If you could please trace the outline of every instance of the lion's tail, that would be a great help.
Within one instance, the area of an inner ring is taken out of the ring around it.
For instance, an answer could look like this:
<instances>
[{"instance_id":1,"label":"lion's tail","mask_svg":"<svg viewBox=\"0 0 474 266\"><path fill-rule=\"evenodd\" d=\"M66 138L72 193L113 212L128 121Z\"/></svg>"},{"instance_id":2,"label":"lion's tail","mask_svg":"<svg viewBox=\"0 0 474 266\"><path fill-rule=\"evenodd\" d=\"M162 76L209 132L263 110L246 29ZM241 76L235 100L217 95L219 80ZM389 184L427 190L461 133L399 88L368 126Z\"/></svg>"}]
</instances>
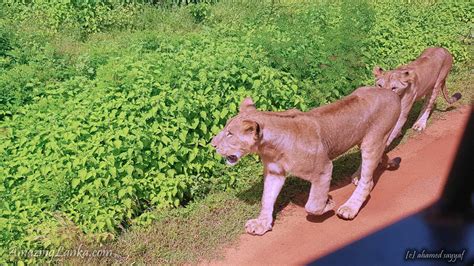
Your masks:
<instances>
[{"instance_id":1,"label":"lion's tail","mask_svg":"<svg viewBox=\"0 0 474 266\"><path fill-rule=\"evenodd\" d=\"M447 91L446 86L444 83L441 89L444 97L444 99L449 103L447 104L452 104L460 99L461 99L462 96L461 93L457 92L450 97L449 96Z\"/></svg>"}]
</instances>

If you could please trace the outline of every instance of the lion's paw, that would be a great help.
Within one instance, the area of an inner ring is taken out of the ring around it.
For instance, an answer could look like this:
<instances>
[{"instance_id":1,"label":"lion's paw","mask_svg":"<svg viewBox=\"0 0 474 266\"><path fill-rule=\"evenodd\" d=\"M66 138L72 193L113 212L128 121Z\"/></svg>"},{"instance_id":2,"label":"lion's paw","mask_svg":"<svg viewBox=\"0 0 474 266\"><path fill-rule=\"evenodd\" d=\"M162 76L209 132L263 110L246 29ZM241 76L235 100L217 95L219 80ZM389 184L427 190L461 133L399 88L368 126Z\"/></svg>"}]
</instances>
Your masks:
<instances>
[{"instance_id":1,"label":"lion's paw","mask_svg":"<svg viewBox=\"0 0 474 266\"><path fill-rule=\"evenodd\" d=\"M258 218L256 219L252 219L247 221L245 226L247 234L248 233L254 235L262 235L266 233L268 231L272 230L272 220L270 219L262 218Z\"/></svg>"},{"instance_id":2,"label":"lion's paw","mask_svg":"<svg viewBox=\"0 0 474 266\"><path fill-rule=\"evenodd\" d=\"M352 183L356 186L358 185L360 176L361 176L361 165L357 170L357 171L353 173L351 177L352 181Z\"/></svg>"},{"instance_id":3,"label":"lion's paw","mask_svg":"<svg viewBox=\"0 0 474 266\"><path fill-rule=\"evenodd\" d=\"M311 202L309 202L305 205L305 209L308 214L315 215L321 215L325 213L334 209L335 205L335 203L333 199L329 197L328 198L324 206L325 207L317 208L316 208L309 203Z\"/></svg>"},{"instance_id":4,"label":"lion's paw","mask_svg":"<svg viewBox=\"0 0 474 266\"><path fill-rule=\"evenodd\" d=\"M337 210L337 214L340 218L348 220L354 219L358 212L359 211L347 205L343 205Z\"/></svg>"},{"instance_id":5,"label":"lion's paw","mask_svg":"<svg viewBox=\"0 0 474 266\"><path fill-rule=\"evenodd\" d=\"M323 212L324 213L325 213L334 209L335 205L335 201L332 198L328 198L325 208Z\"/></svg>"},{"instance_id":6,"label":"lion's paw","mask_svg":"<svg viewBox=\"0 0 474 266\"><path fill-rule=\"evenodd\" d=\"M426 122L422 123L423 122L416 122L412 127L414 130L419 131L423 131L426 127Z\"/></svg>"},{"instance_id":7,"label":"lion's paw","mask_svg":"<svg viewBox=\"0 0 474 266\"><path fill-rule=\"evenodd\" d=\"M358 176L354 176L352 179L352 185L353 183L356 187L358 184L359 180Z\"/></svg>"}]
</instances>

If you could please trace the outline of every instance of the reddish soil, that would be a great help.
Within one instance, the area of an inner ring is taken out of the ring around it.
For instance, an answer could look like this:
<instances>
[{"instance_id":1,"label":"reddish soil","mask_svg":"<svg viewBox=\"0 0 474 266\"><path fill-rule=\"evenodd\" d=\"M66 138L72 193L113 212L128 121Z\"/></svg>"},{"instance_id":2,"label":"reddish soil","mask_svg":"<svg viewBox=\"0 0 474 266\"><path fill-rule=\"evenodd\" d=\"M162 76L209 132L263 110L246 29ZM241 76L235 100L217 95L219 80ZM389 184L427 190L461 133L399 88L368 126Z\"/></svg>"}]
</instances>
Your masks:
<instances>
[{"instance_id":1,"label":"reddish soil","mask_svg":"<svg viewBox=\"0 0 474 266\"><path fill-rule=\"evenodd\" d=\"M224 259L212 262L216 265L246 265L303 264L323 256L420 210L436 201L442 190L448 174L468 117L471 110L471 106L466 106L438 115L429 123L427 129L421 133L413 133L405 143L401 144L387 155L391 158L401 157L402 161L399 168L394 171L384 171L380 175L368 201L354 220L346 221L337 217L333 211L320 217L307 215L303 207L291 203L276 215L280 218L274 224L273 230L262 236L241 235L236 245L224 251ZM348 199L354 189L352 183L339 188L333 187L330 193L338 207Z\"/></svg>"}]
</instances>

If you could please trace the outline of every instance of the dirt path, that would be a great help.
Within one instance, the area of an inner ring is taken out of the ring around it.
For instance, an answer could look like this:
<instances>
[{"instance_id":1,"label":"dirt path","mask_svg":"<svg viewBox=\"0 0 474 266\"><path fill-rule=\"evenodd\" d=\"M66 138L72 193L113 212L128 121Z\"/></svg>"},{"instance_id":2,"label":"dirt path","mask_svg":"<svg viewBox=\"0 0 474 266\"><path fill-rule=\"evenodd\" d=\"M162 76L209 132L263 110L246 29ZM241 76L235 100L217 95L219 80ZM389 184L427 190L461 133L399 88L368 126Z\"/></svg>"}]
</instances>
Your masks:
<instances>
[{"instance_id":1,"label":"dirt path","mask_svg":"<svg viewBox=\"0 0 474 266\"><path fill-rule=\"evenodd\" d=\"M440 115L436 120L431 122L423 133L413 134L406 143L400 145L389 153L389 158L402 157L401 167L394 171L386 171L382 173L366 205L353 221L344 221L331 212L319 217L308 217L303 207L292 204L288 205L281 213L277 214L280 218L276 222L272 230L262 237L246 235L242 235L237 244L225 251L225 259L210 263L217 265L250 265L303 264L325 255L335 250L422 209L436 200L439 196L449 171L458 144L470 111L470 106L465 106ZM332 190L330 194L338 206L348 199L355 187L351 184L340 188Z\"/></svg>"}]
</instances>

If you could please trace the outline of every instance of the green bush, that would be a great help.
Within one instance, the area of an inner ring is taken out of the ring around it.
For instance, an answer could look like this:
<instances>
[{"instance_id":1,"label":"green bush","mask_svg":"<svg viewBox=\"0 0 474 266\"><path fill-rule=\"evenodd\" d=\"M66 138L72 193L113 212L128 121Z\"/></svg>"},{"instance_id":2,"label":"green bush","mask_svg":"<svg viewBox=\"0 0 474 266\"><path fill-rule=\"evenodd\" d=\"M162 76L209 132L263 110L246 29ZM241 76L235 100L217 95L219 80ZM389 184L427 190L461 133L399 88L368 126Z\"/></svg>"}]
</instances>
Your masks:
<instances>
[{"instance_id":1,"label":"green bush","mask_svg":"<svg viewBox=\"0 0 474 266\"><path fill-rule=\"evenodd\" d=\"M129 2L125 2L125 4L119 4L114 1L52 1L36 0L16 3L2 3L2 8L6 9L8 14L16 20L26 24L25 27L32 27L31 21L36 21L33 27L37 27L49 33L70 31L74 34L79 34L79 37L85 38L89 34L99 32L113 28L116 29L130 29L134 27L134 17L140 13L139 5Z\"/></svg>"},{"instance_id":2,"label":"green bush","mask_svg":"<svg viewBox=\"0 0 474 266\"><path fill-rule=\"evenodd\" d=\"M191 14L195 21L195 22L199 23L203 21L208 17L210 16L210 9L208 4L204 3L200 3L196 4L190 5L189 10Z\"/></svg>"},{"instance_id":3,"label":"green bush","mask_svg":"<svg viewBox=\"0 0 474 266\"><path fill-rule=\"evenodd\" d=\"M285 71L308 84L307 91L317 103L326 103L320 99L334 100L349 93L356 87L373 83L372 69L376 64L390 69L415 59L427 46L445 46L454 56L456 63L468 62L468 53L462 38L470 32L473 19L473 7L466 1L444 1L433 4L429 1L418 1L410 4L394 1L323 1L319 4L303 3L296 3L284 5L260 5L255 13L248 19L235 24L222 24L224 28L218 28L220 36L252 36L250 41L257 47L262 47L267 54L272 67ZM224 18L217 17L218 22Z\"/></svg>"},{"instance_id":4,"label":"green bush","mask_svg":"<svg viewBox=\"0 0 474 266\"><path fill-rule=\"evenodd\" d=\"M371 69L377 64L388 69L394 68L399 65L404 64L416 58L426 47L435 46L445 47L452 53L456 63L460 63L469 60L468 53L465 45L462 41L463 36L469 33L471 29L469 25L473 21L474 7L467 1L442 1L435 4L428 1L415 2L409 5L405 5L392 1L380 1L375 6L377 21L369 32L364 51L364 56L367 63L367 67Z\"/></svg>"},{"instance_id":5,"label":"green bush","mask_svg":"<svg viewBox=\"0 0 474 266\"><path fill-rule=\"evenodd\" d=\"M258 32L253 40L256 46L261 45L268 54L272 66L290 73L299 79L310 81L313 87L319 88L332 94L332 99L336 99L348 93L361 84L360 76L364 74L362 53L363 41L366 37L374 22L374 16L372 8L366 3L349 1L335 2L327 1L322 9L320 5L305 5L297 6L297 13L292 9L280 11L273 11L266 9L262 9L261 14L250 27L254 31ZM320 100L315 96L316 100Z\"/></svg>"},{"instance_id":6,"label":"green bush","mask_svg":"<svg viewBox=\"0 0 474 266\"><path fill-rule=\"evenodd\" d=\"M219 181L218 174L223 172L220 159L208 144L211 138L224 124L228 117L236 113L239 102L247 95L253 95L259 106L266 109L297 107L305 109L305 93L298 88L297 81L288 74L266 67L262 53L232 40L217 43L205 39L185 40L174 46L164 44L163 50L158 53L117 58L100 67L94 82L84 78L75 78L48 89L37 103L22 109L22 113L7 117L2 125L10 131L0 145L3 160L0 168L1 200L4 210L2 216L8 223L0 223L3 247L14 246L32 247L36 245L47 246L53 240L39 237L46 233L40 228L51 229L56 211L80 227L82 231L102 241L106 232L113 232L150 208L176 207L196 197L206 195L212 183L232 182L225 178Z\"/></svg>"},{"instance_id":7,"label":"green bush","mask_svg":"<svg viewBox=\"0 0 474 266\"><path fill-rule=\"evenodd\" d=\"M68 79L73 73L71 66L67 65L64 59L57 54L52 46L36 36L24 38L22 37L16 37L14 42L10 42L11 46L4 57L0 56L0 62L4 62L3 66L0 70L0 120L2 120L2 114L6 112L14 112L18 106L20 106L31 103L36 97L41 96L46 87L53 86L57 86L56 82Z\"/></svg>"},{"instance_id":8,"label":"green bush","mask_svg":"<svg viewBox=\"0 0 474 266\"><path fill-rule=\"evenodd\" d=\"M5 29L2 27L0 27L0 56L6 56L8 51L12 49L11 42L11 33L10 33Z\"/></svg>"}]
</instances>

